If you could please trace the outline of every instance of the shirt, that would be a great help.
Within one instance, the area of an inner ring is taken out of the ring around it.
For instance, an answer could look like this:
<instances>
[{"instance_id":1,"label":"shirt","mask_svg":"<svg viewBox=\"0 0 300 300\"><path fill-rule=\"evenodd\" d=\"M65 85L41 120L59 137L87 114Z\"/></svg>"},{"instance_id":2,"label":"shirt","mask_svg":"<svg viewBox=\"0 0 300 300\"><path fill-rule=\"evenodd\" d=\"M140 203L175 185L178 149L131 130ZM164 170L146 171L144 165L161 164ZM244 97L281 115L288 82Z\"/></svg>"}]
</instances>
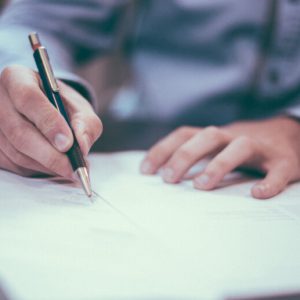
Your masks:
<instances>
[{"instance_id":1,"label":"shirt","mask_svg":"<svg viewBox=\"0 0 300 300\"><path fill-rule=\"evenodd\" d=\"M55 72L61 78L72 84L88 97L93 97L91 90L87 83L75 75L74 70L77 66L97 56L106 55L121 46L132 68L133 77L132 86L139 96L133 101L129 99L128 105L132 106L126 118L136 120L142 120L191 125L224 124L238 120L263 118L286 113L300 117L300 17L300 1L282 0L278 1L272 0L150 0L131 1L127 0L19 0L12 3L4 12L0 21L0 70L11 64L22 64L35 68L31 55L27 36L30 31L37 31L48 49ZM127 14L132 7L135 14Z\"/></svg>"}]
</instances>

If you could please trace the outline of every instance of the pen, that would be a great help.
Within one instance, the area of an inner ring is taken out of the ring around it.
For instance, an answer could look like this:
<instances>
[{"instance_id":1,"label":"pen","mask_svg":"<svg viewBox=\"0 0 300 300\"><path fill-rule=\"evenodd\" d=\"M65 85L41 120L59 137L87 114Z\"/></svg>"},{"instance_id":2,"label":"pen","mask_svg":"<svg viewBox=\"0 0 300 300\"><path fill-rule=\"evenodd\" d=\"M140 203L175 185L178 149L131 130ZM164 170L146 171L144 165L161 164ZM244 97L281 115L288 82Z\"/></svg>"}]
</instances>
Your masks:
<instances>
[{"instance_id":1,"label":"pen","mask_svg":"<svg viewBox=\"0 0 300 300\"><path fill-rule=\"evenodd\" d=\"M72 166L73 171L76 172L81 182L83 188L87 196L90 197L92 196L92 192L88 170L77 140L73 130L71 126L70 120L67 112L63 104L62 99L59 92L59 88L56 80L54 76L50 61L46 48L42 46L37 33L29 33L29 40L32 48L34 52L33 56L39 72L42 82L44 90L48 99L55 107L64 118L68 124L72 132L74 141L72 146L66 153Z\"/></svg>"}]
</instances>

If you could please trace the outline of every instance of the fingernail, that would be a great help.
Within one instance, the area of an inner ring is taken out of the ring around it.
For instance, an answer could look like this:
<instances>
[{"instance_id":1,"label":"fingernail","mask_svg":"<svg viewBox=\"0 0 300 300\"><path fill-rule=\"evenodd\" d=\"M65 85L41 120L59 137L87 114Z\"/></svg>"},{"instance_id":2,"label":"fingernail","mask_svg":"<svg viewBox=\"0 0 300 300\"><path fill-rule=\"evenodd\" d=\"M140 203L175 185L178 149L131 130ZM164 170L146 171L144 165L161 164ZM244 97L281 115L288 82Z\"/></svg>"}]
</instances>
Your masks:
<instances>
[{"instance_id":1,"label":"fingernail","mask_svg":"<svg viewBox=\"0 0 300 300\"><path fill-rule=\"evenodd\" d=\"M170 168L167 168L163 170L163 179L167 182L172 182L174 179L174 170Z\"/></svg>"},{"instance_id":2,"label":"fingernail","mask_svg":"<svg viewBox=\"0 0 300 300\"><path fill-rule=\"evenodd\" d=\"M204 174L199 177L195 179L195 183L196 187L201 188L205 188L209 182L210 181L210 177L206 174Z\"/></svg>"},{"instance_id":3,"label":"fingernail","mask_svg":"<svg viewBox=\"0 0 300 300\"><path fill-rule=\"evenodd\" d=\"M256 184L255 189L260 192L265 192L267 188L265 185L261 184L257 185Z\"/></svg>"},{"instance_id":4,"label":"fingernail","mask_svg":"<svg viewBox=\"0 0 300 300\"><path fill-rule=\"evenodd\" d=\"M256 184L258 185L254 186L254 193L256 193L256 196L259 197L265 197L266 194L268 189L268 186L264 184Z\"/></svg>"},{"instance_id":5,"label":"fingernail","mask_svg":"<svg viewBox=\"0 0 300 300\"><path fill-rule=\"evenodd\" d=\"M58 150L62 152L66 151L68 146L69 146L69 140L67 136L63 134L59 133L60 134L56 134L54 141L55 145Z\"/></svg>"},{"instance_id":6,"label":"fingernail","mask_svg":"<svg viewBox=\"0 0 300 300\"><path fill-rule=\"evenodd\" d=\"M151 174L153 170L153 167L151 163L147 160L146 160L142 162L141 167L140 169L143 174Z\"/></svg>"}]
</instances>

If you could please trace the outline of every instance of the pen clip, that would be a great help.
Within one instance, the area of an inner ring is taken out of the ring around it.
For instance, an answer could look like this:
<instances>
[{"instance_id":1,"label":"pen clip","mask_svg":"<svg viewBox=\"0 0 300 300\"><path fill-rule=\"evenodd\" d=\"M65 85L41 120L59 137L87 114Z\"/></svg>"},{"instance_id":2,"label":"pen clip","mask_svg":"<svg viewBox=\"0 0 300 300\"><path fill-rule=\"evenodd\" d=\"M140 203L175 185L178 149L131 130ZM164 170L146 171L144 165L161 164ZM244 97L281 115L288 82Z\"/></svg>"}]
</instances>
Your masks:
<instances>
[{"instance_id":1,"label":"pen clip","mask_svg":"<svg viewBox=\"0 0 300 300\"><path fill-rule=\"evenodd\" d=\"M42 46L43 47L39 47L36 51L39 51L41 59L42 59L43 65L47 79L50 85L53 92L59 92L59 87L58 87L56 79L55 79L53 71L49 61L49 57L46 49Z\"/></svg>"}]
</instances>

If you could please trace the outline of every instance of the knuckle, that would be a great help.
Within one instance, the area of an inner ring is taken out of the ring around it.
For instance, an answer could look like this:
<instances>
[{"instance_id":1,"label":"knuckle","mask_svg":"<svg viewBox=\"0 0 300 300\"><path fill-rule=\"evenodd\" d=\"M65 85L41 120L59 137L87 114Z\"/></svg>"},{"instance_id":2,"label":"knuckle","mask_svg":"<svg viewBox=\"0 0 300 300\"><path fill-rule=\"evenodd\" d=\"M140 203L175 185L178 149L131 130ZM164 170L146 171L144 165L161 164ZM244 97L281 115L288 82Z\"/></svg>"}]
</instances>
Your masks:
<instances>
[{"instance_id":1,"label":"knuckle","mask_svg":"<svg viewBox=\"0 0 300 300\"><path fill-rule=\"evenodd\" d=\"M19 65L11 65L6 67L2 70L2 71L0 75L0 80L3 85L7 87L9 87L14 83L16 82L16 74L19 74L22 68L23 69L25 68Z\"/></svg>"},{"instance_id":2,"label":"knuckle","mask_svg":"<svg viewBox=\"0 0 300 300\"><path fill-rule=\"evenodd\" d=\"M97 140L100 136L102 132L103 128L103 125L100 119L95 115L91 117L91 121L92 127L91 126L92 131L92 135L93 141Z\"/></svg>"},{"instance_id":3,"label":"knuckle","mask_svg":"<svg viewBox=\"0 0 300 300\"><path fill-rule=\"evenodd\" d=\"M193 127L187 126L182 126L180 127L175 130L175 134L179 136L185 137L189 137L193 131L194 129Z\"/></svg>"},{"instance_id":4,"label":"knuckle","mask_svg":"<svg viewBox=\"0 0 300 300\"><path fill-rule=\"evenodd\" d=\"M12 124L8 129L7 133L12 144L18 149L22 149L23 147L27 142L26 128L22 127L21 124Z\"/></svg>"},{"instance_id":5,"label":"knuckle","mask_svg":"<svg viewBox=\"0 0 300 300\"><path fill-rule=\"evenodd\" d=\"M44 116L42 117L37 125L42 131L45 134L49 133L51 131L59 125L59 121L60 122L58 113L55 111L51 112L49 109L45 109L45 113L40 114Z\"/></svg>"},{"instance_id":6,"label":"knuckle","mask_svg":"<svg viewBox=\"0 0 300 300\"><path fill-rule=\"evenodd\" d=\"M192 155L191 151L185 148L181 147L175 154L174 156L174 160L175 162L179 161L184 162L189 162L191 160L192 156Z\"/></svg>"},{"instance_id":7,"label":"knuckle","mask_svg":"<svg viewBox=\"0 0 300 300\"><path fill-rule=\"evenodd\" d=\"M0 78L2 84L7 85L10 81L12 77L13 69L13 67L9 66L10 67L5 67L1 73Z\"/></svg>"},{"instance_id":8,"label":"knuckle","mask_svg":"<svg viewBox=\"0 0 300 300\"><path fill-rule=\"evenodd\" d=\"M250 138L250 137L242 135L243 136L239 136L236 141L243 147L252 149L253 147L254 149L254 143L253 139Z\"/></svg>"},{"instance_id":9,"label":"knuckle","mask_svg":"<svg viewBox=\"0 0 300 300\"><path fill-rule=\"evenodd\" d=\"M222 138L223 138L223 134L221 130L221 129L217 128L219 127L214 126L210 126L205 129L205 133L209 138L214 140L218 140Z\"/></svg>"}]
</instances>

